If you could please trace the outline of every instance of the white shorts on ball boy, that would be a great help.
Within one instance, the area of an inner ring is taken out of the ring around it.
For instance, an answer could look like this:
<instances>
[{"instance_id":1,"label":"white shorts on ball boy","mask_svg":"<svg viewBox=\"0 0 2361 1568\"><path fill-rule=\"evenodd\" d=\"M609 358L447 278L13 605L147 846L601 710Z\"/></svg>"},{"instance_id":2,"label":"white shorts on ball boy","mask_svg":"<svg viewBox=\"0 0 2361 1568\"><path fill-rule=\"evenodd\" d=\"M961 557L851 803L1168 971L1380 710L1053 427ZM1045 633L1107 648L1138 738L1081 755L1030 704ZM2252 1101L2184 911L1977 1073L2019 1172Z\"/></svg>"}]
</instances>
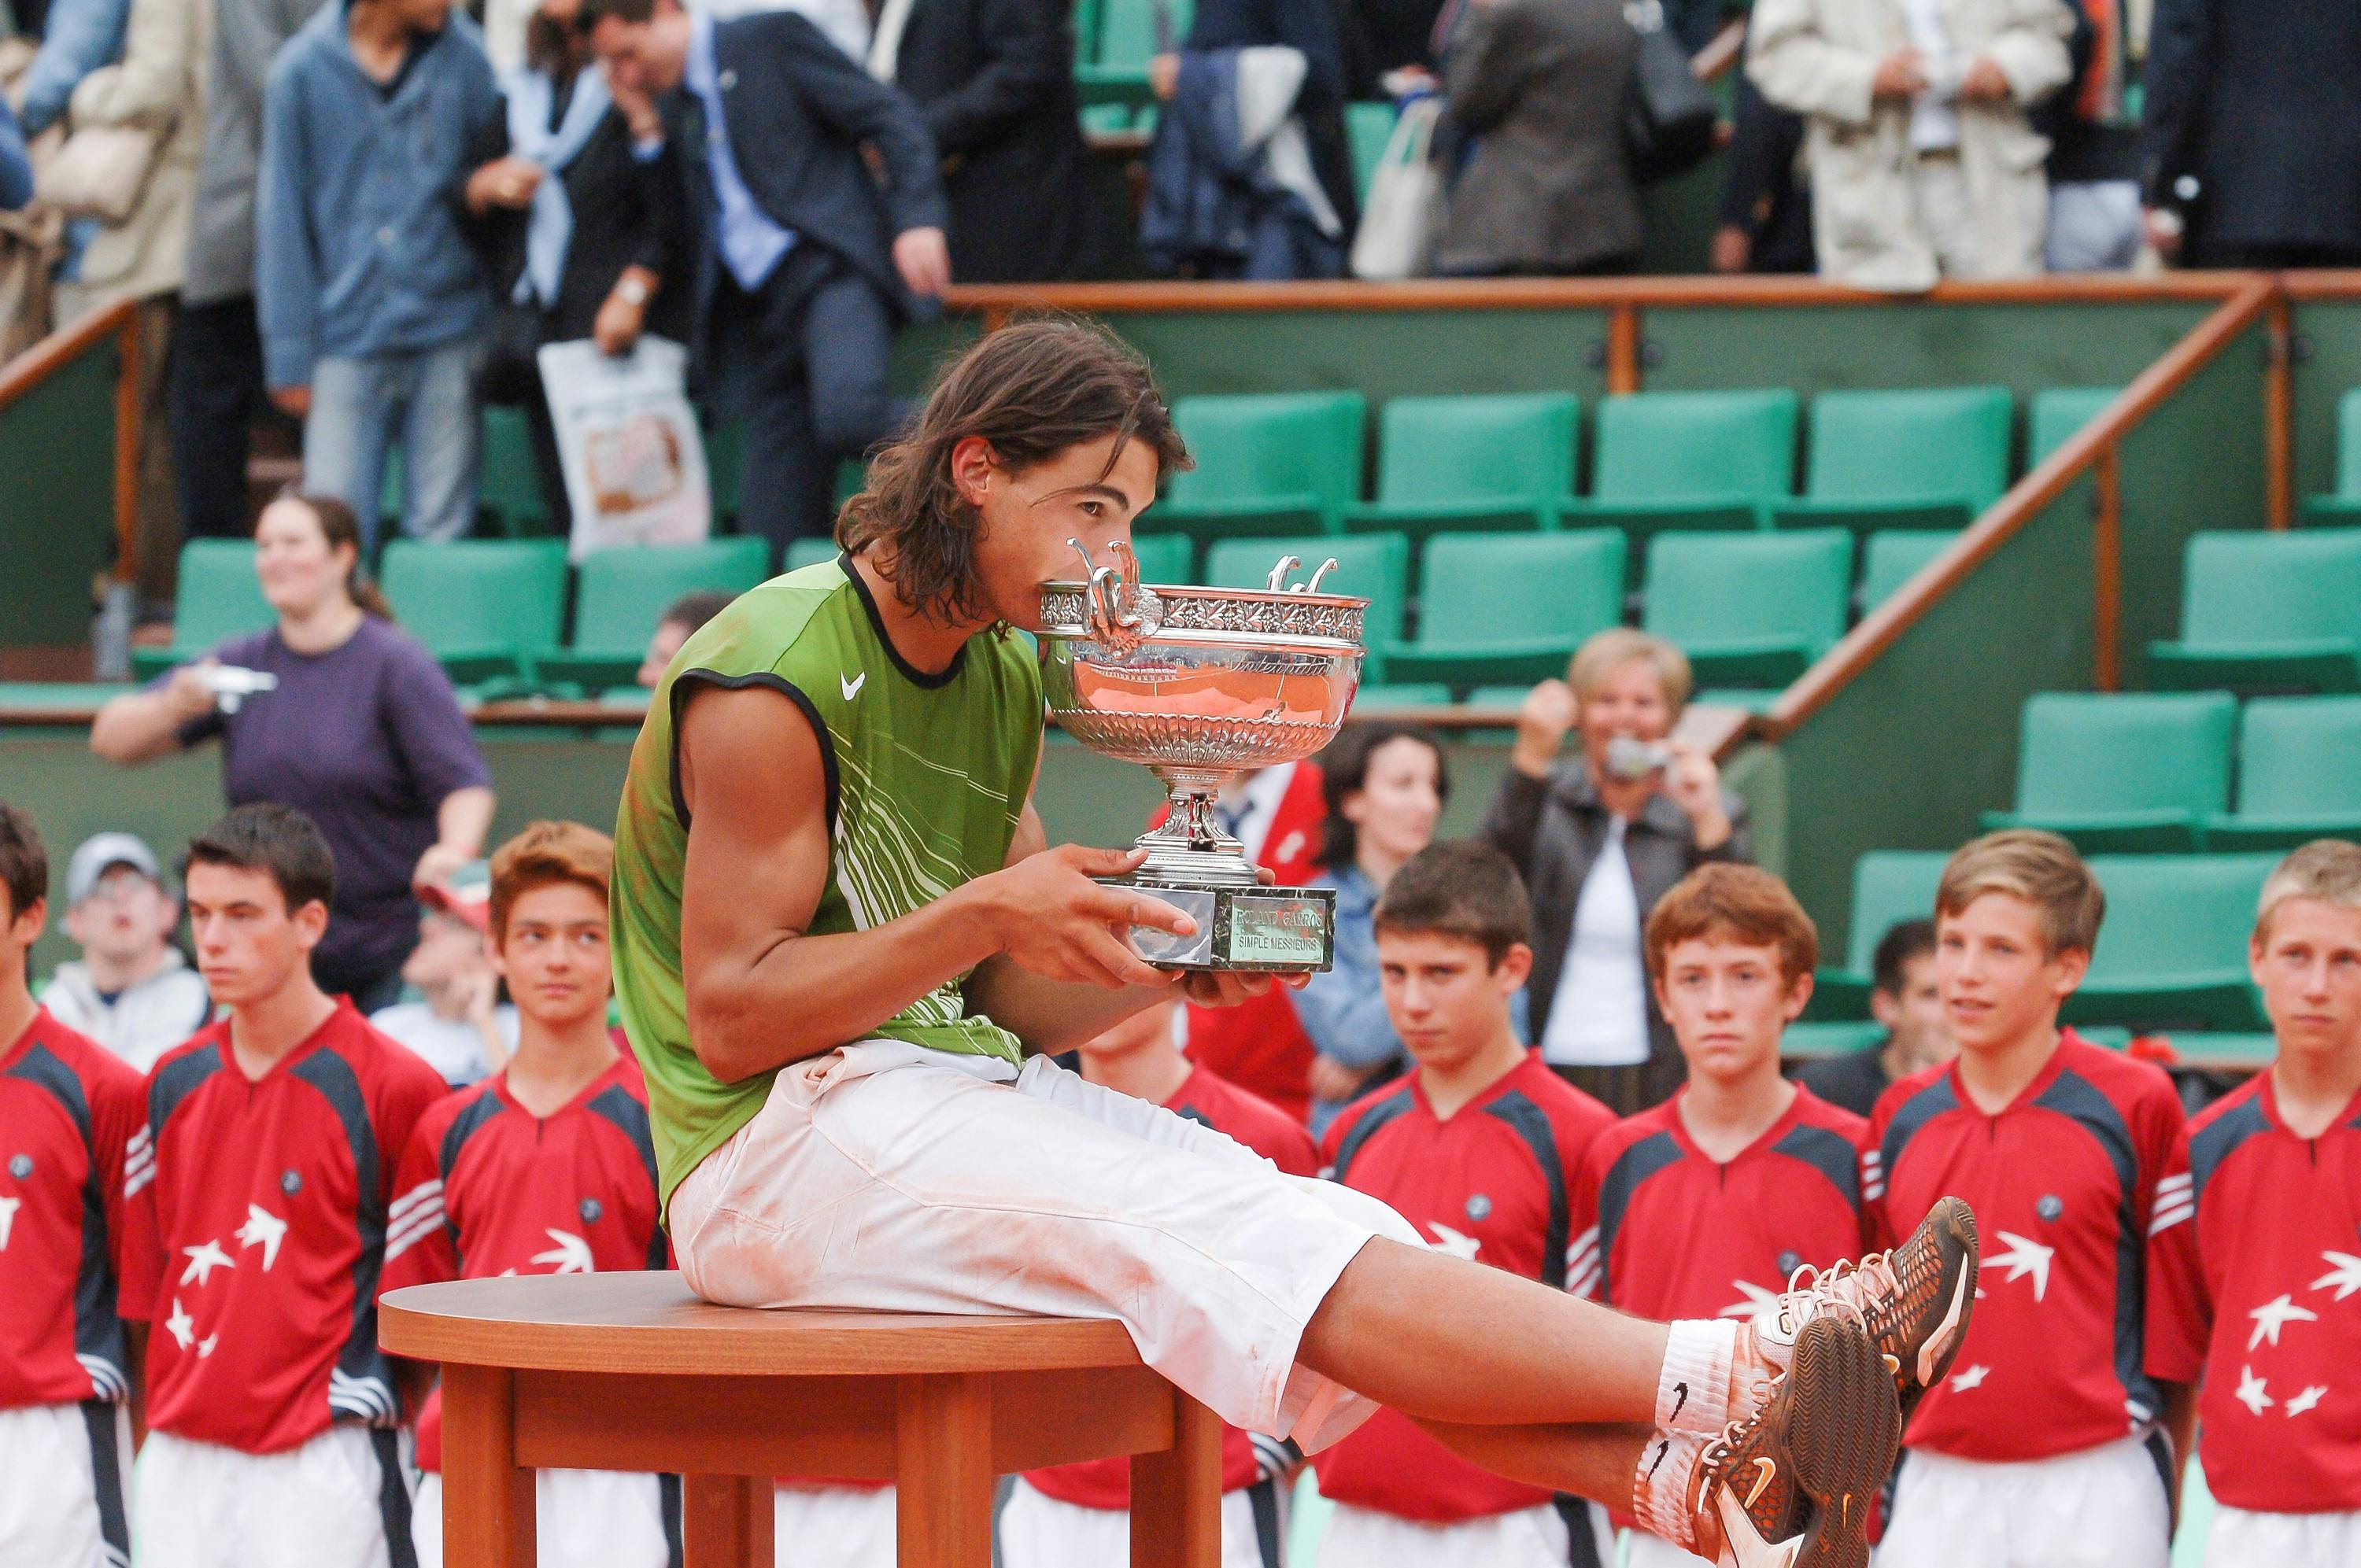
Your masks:
<instances>
[{"instance_id":1,"label":"white shorts on ball boy","mask_svg":"<svg viewBox=\"0 0 2361 1568\"><path fill-rule=\"evenodd\" d=\"M1235 1426L1293 1439L1311 1453L1358 1426L1376 1407L1294 1360L1302 1332L1346 1266L1374 1236L1421 1245L1411 1224L1378 1201L1334 1183L1290 1177L1225 1135L1033 1057L1020 1070L994 1058L953 1056L901 1042L869 1040L782 1069L761 1112L681 1181L669 1207L676 1254L688 1284L704 1299L728 1305L1119 1318L1146 1362Z\"/></svg>"},{"instance_id":2,"label":"white shorts on ball boy","mask_svg":"<svg viewBox=\"0 0 2361 1568\"><path fill-rule=\"evenodd\" d=\"M1630 1533L1628 1549L1623 1568L1715 1568L1714 1564L1656 1535L1635 1529Z\"/></svg>"},{"instance_id":3,"label":"white shorts on ball boy","mask_svg":"<svg viewBox=\"0 0 2361 1568\"><path fill-rule=\"evenodd\" d=\"M665 1568L672 1557L662 1481L654 1475L574 1469L545 1469L536 1472L535 1499L537 1558L540 1568ZM412 1535L419 1568L442 1568L445 1558L442 1475L429 1471L421 1475L412 1506Z\"/></svg>"},{"instance_id":4,"label":"white shorts on ball boy","mask_svg":"<svg viewBox=\"0 0 2361 1568\"><path fill-rule=\"evenodd\" d=\"M1128 1510L1092 1508L1049 1497L1019 1477L1000 1516L996 1530L1000 1568L1128 1568L1130 1534ZM1280 1541L1274 1538L1267 1545L1257 1526L1252 1495L1258 1487L1241 1487L1224 1493L1221 1502L1221 1568L1282 1568Z\"/></svg>"},{"instance_id":5,"label":"white shorts on ball boy","mask_svg":"<svg viewBox=\"0 0 2361 1568\"><path fill-rule=\"evenodd\" d=\"M127 1420L120 1406L93 1403L36 1406L0 1410L0 1568L127 1568L128 1534L123 1486L131 1464Z\"/></svg>"},{"instance_id":6,"label":"white shorts on ball boy","mask_svg":"<svg viewBox=\"0 0 2361 1568\"><path fill-rule=\"evenodd\" d=\"M2204 1556L2205 1568L2353 1568L2361 1563L2361 1511L2301 1514L2244 1510L2217 1505Z\"/></svg>"},{"instance_id":7,"label":"white shorts on ball boy","mask_svg":"<svg viewBox=\"0 0 2361 1568\"><path fill-rule=\"evenodd\" d=\"M1320 1537L1317 1568L1565 1568L1572 1560L1573 1541L1567 1519L1556 1507L1545 1505L1452 1524L1429 1524L1375 1510L1338 1504ZM1611 1534L1597 1540L1602 1523L1597 1510L1584 1508L1575 1517L1593 1531L1600 1563L1616 1562Z\"/></svg>"},{"instance_id":8,"label":"white shorts on ball boy","mask_svg":"<svg viewBox=\"0 0 2361 1568\"><path fill-rule=\"evenodd\" d=\"M2164 1568L2169 1558L2169 1502L2156 1448L2147 1438L2129 1437L2099 1447L2040 1461L1988 1464L1908 1449L1901 1465L1891 1519L1872 1561L1876 1568Z\"/></svg>"},{"instance_id":9,"label":"white shorts on ball boy","mask_svg":"<svg viewBox=\"0 0 2361 1568\"><path fill-rule=\"evenodd\" d=\"M263 1455L150 1431L136 1464L133 1522L139 1568L388 1568L390 1530L408 1541L410 1495L393 1431L338 1423L291 1450Z\"/></svg>"},{"instance_id":10,"label":"white shorts on ball boy","mask_svg":"<svg viewBox=\"0 0 2361 1568\"><path fill-rule=\"evenodd\" d=\"M777 1568L897 1568L897 1494L894 1487L872 1488L783 1485L774 1487L774 1562Z\"/></svg>"}]
</instances>

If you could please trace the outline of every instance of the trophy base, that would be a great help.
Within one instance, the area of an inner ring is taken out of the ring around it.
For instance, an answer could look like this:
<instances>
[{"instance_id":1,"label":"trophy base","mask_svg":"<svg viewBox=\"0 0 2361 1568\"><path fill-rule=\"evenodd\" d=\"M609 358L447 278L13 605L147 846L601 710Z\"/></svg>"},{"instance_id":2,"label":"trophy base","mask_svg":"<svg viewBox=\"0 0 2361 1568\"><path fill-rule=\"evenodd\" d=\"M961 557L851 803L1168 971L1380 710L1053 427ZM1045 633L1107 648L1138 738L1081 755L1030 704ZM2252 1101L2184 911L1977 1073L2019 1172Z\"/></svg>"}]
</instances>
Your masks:
<instances>
[{"instance_id":1,"label":"trophy base","mask_svg":"<svg viewBox=\"0 0 2361 1568\"><path fill-rule=\"evenodd\" d=\"M1196 934L1184 938L1146 927L1131 927L1127 936L1134 950L1157 968L1290 973L1326 971L1333 966L1335 892L1331 888L1213 888L1167 882L1137 872L1127 877L1096 879L1108 885L1123 887L1173 905L1196 922Z\"/></svg>"}]
</instances>

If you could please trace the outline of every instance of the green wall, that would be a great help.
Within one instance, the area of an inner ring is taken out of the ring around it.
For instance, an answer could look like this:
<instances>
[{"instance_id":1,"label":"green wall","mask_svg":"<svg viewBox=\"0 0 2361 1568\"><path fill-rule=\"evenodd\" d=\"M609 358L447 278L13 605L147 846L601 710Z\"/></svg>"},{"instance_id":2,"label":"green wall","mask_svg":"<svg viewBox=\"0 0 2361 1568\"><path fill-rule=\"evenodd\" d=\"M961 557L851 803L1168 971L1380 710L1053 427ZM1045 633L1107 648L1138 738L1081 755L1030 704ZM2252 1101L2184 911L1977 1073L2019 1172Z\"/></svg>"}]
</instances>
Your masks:
<instances>
[{"instance_id":1,"label":"green wall","mask_svg":"<svg viewBox=\"0 0 2361 1568\"><path fill-rule=\"evenodd\" d=\"M91 619L93 576L112 559L115 536L114 494L115 391L120 351L112 338L61 369L0 411L0 647L68 645L86 641Z\"/></svg>"}]
</instances>

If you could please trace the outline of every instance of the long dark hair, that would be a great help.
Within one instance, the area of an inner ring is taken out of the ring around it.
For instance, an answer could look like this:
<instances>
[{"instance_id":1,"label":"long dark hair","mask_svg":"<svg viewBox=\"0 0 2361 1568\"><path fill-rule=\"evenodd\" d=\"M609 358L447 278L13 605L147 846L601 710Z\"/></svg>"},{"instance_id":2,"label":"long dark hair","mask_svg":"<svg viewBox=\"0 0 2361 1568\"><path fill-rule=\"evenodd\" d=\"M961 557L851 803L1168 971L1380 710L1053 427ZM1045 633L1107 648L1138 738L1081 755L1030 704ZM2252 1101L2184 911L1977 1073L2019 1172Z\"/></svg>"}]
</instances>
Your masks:
<instances>
[{"instance_id":1,"label":"long dark hair","mask_svg":"<svg viewBox=\"0 0 2361 1568\"><path fill-rule=\"evenodd\" d=\"M1149 444L1164 475L1189 467L1191 463L1145 361L1102 326L1077 318L1058 316L1025 321L987 335L948 367L910 428L871 458L866 488L845 503L836 525L837 541L849 554L883 542L892 555L879 566L903 605L942 625L974 620L987 610L972 560L981 515L958 493L950 455L960 441L976 436L989 442L1003 466L1020 471L1082 443L1115 435L1110 465L1132 438Z\"/></svg>"},{"instance_id":2,"label":"long dark hair","mask_svg":"<svg viewBox=\"0 0 2361 1568\"><path fill-rule=\"evenodd\" d=\"M1345 797L1365 788L1375 751L1396 740L1411 740L1430 749L1435 754L1437 798L1447 801L1449 791L1448 763L1436 736L1423 729L1389 720L1364 720L1345 725L1320 758L1325 814L1318 864L1332 871L1354 863L1357 854L1357 828L1341 811Z\"/></svg>"},{"instance_id":3,"label":"long dark hair","mask_svg":"<svg viewBox=\"0 0 2361 1568\"><path fill-rule=\"evenodd\" d=\"M281 490L274 500L297 502L312 514L331 551L341 545L350 545L355 551L355 566L346 578L345 588L352 601L367 614L390 622L394 619L390 608L376 586L361 575L362 537L357 517L351 505L337 498L289 487Z\"/></svg>"}]
</instances>

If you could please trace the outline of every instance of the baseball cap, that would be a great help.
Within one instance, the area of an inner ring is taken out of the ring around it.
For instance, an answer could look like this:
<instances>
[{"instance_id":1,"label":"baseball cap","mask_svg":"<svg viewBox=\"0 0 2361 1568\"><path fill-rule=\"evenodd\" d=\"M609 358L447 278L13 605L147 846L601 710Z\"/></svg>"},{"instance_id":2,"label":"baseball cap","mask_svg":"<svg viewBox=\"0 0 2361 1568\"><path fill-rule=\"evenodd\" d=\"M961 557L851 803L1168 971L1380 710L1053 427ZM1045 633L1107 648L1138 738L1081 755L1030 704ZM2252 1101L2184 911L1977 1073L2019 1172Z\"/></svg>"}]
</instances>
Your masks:
<instances>
[{"instance_id":1,"label":"baseball cap","mask_svg":"<svg viewBox=\"0 0 2361 1568\"><path fill-rule=\"evenodd\" d=\"M67 888L69 907L82 904L94 892L104 872L118 865L127 865L161 887L162 878L156 859L144 841L133 834L119 832L103 832L83 842L74 852L69 863Z\"/></svg>"},{"instance_id":2,"label":"baseball cap","mask_svg":"<svg viewBox=\"0 0 2361 1568\"><path fill-rule=\"evenodd\" d=\"M430 885L421 891L421 901L430 909L462 920L480 932L489 931L489 903L490 893L490 874L488 861L478 860L461 866L445 882Z\"/></svg>"}]
</instances>

